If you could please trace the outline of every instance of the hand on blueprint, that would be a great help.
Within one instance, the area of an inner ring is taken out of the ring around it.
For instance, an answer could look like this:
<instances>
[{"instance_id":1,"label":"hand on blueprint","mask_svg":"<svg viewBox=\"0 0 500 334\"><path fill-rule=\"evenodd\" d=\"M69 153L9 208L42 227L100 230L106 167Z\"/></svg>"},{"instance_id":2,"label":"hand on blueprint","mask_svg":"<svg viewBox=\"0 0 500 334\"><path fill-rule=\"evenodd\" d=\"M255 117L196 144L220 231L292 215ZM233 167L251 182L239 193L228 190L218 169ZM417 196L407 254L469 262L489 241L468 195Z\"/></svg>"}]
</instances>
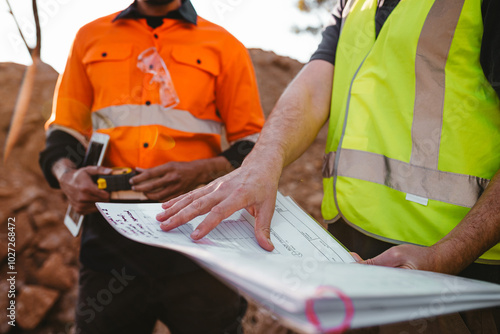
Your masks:
<instances>
[{"instance_id":1,"label":"hand on blueprint","mask_svg":"<svg viewBox=\"0 0 500 334\"><path fill-rule=\"evenodd\" d=\"M433 247L428 247L406 244L402 245L394 246L376 257L360 262L365 264L391 267L395 267L407 269L422 270L440 272L447 272L438 266L438 257Z\"/></svg>"},{"instance_id":2,"label":"hand on blueprint","mask_svg":"<svg viewBox=\"0 0 500 334\"><path fill-rule=\"evenodd\" d=\"M171 230L202 214L210 213L191 235L191 239L198 240L204 237L224 219L228 217L236 211L244 208L255 217L255 235L260 246L266 250L271 251L275 248L270 239L270 225L274 210L279 178L282 169L274 168L270 162L268 166L257 162L250 162L229 174L216 180L204 187L197 189L163 204L162 207L165 211L157 215L156 219L162 223L161 228L166 231Z\"/></svg>"}]
</instances>

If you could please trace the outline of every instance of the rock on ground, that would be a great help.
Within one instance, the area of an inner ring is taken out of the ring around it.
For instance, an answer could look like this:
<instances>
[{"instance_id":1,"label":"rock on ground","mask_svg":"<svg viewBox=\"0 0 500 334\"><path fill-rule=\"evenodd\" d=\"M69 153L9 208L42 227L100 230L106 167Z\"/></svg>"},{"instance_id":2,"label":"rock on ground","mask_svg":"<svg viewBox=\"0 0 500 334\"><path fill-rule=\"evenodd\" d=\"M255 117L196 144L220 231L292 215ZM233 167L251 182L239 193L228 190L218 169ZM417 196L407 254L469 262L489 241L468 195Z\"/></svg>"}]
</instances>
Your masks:
<instances>
[{"instance_id":1,"label":"rock on ground","mask_svg":"<svg viewBox=\"0 0 500 334\"><path fill-rule=\"evenodd\" d=\"M17 299L17 314L16 318L17 322L21 328L29 330L36 328L37 326L42 320L51 307L52 307L59 296L57 291L39 286L25 286L21 291Z\"/></svg>"}]
</instances>

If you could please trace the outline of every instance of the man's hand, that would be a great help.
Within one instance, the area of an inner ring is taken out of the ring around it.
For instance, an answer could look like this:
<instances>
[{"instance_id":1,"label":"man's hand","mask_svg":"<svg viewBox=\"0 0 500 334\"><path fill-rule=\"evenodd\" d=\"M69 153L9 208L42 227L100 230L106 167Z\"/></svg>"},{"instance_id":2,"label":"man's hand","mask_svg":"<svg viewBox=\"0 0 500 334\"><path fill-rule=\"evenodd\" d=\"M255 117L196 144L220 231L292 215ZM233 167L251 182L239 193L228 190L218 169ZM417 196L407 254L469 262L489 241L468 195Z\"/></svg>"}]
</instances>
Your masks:
<instances>
[{"instance_id":1,"label":"man's hand","mask_svg":"<svg viewBox=\"0 0 500 334\"><path fill-rule=\"evenodd\" d=\"M210 159L198 160L188 162L171 162L149 169L135 169L141 173L130 180L133 191L142 192L151 200L160 201L165 201L185 193L198 187L199 185L208 183L217 177L223 175L232 170L232 168L228 161L223 157L218 157Z\"/></svg>"},{"instance_id":2,"label":"man's hand","mask_svg":"<svg viewBox=\"0 0 500 334\"><path fill-rule=\"evenodd\" d=\"M334 68L330 63L320 60L313 60L304 67L282 96L266 122L258 141L239 169L201 188L162 204L165 211L157 215L157 219L162 222L161 229L168 231L188 222L199 215L208 213L208 215L191 236L195 240L201 239L222 221L236 211L244 208L255 217L255 235L260 246L269 251L274 249L270 239L270 225L274 210L279 179L283 168L296 159L308 148L327 119L329 114Z\"/></svg>"},{"instance_id":3,"label":"man's hand","mask_svg":"<svg viewBox=\"0 0 500 334\"><path fill-rule=\"evenodd\" d=\"M107 174L111 173L111 169L102 167L90 166L78 169L69 168L63 172L57 175L61 189L67 197L70 204L79 214L89 214L97 211L95 204L97 202L107 202L110 198L110 194L104 190L98 189L97 185L92 181L92 176L100 174Z\"/></svg>"},{"instance_id":4,"label":"man's hand","mask_svg":"<svg viewBox=\"0 0 500 334\"><path fill-rule=\"evenodd\" d=\"M270 225L274 210L279 178L281 171L281 165L278 171L273 173L271 169L260 166L247 166L243 166L229 174L216 180L204 187L164 203L162 206L165 211L157 215L156 219L162 223L161 227L164 231L169 231L181 225L202 214L210 213L191 235L194 240L199 240L205 236L223 220L239 209L244 208L255 217L255 235L260 246L268 251L272 251L274 247L270 239Z\"/></svg>"},{"instance_id":5,"label":"man's hand","mask_svg":"<svg viewBox=\"0 0 500 334\"><path fill-rule=\"evenodd\" d=\"M401 268L407 269L431 271L452 274L451 270L447 270L447 268L442 268L439 264L439 258L437 253L433 247L428 247L406 244L395 246L375 257L361 262L365 264Z\"/></svg>"}]
</instances>

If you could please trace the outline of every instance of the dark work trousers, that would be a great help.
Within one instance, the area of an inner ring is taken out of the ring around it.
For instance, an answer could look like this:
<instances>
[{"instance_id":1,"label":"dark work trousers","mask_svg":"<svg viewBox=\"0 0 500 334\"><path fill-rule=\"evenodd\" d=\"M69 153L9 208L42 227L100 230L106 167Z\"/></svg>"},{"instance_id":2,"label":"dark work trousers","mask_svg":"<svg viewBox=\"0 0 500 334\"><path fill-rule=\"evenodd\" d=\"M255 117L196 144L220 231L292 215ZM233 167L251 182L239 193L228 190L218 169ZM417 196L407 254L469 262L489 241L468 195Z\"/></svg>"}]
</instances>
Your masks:
<instances>
[{"instance_id":1,"label":"dark work trousers","mask_svg":"<svg viewBox=\"0 0 500 334\"><path fill-rule=\"evenodd\" d=\"M168 326L172 334L197 334L202 333L207 334L242 333L241 320L246 310L246 301L211 275L202 269L178 275L169 275L162 277L137 276L127 273L125 269L119 270L114 269L109 273L98 272L82 265L80 272L79 295L76 312L77 334L128 334L143 334L151 333L158 319Z\"/></svg>"},{"instance_id":2,"label":"dark work trousers","mask_svg":"<svg viewBox=\"0 0 500 334\"><path fill-rule=\"evenodd\" d=\"M420 319L388 325L379 326L348 331L347 333L354 334L430 334L495 334L500 333L500 308L493 308L478 310L456 313L425 319ZM351 251L358 253L362 259L366 259L373 258L388 249L394 245L370 237L358 231L340 219L336 222L328 225L329 232ZM487 281L500 284L500 266L496 265L489 265L473 263L458 275L459 276Z\"/></svg>"},{"instance_id":3,"label":"dark work trousers","mask_svg":"<svg viewBox=\"0 0 500 334\"><path fill-rule=\"evenodd\" d=\"M77 334L147 334L152 332L155 322L159 320L169 327L172 334L188 334L209 333L220 334L241 332L240 323L246 309L246 301L190 259L180 253L135 242L122 236L111 227L98 212L87 216L83 226L80 259L81 265L79 283L79 294L76 312Z\"/></svg>"}]
</instances>

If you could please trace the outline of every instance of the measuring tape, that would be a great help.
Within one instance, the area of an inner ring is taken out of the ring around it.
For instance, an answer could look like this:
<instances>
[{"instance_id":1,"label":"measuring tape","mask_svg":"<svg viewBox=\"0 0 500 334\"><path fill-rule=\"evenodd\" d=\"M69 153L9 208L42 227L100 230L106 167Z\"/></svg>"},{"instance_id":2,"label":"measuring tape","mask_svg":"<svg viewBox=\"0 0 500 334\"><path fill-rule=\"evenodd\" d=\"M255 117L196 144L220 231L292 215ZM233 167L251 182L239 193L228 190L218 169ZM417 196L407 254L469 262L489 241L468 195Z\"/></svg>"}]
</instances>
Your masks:
<instances>
[{"instance_id":1,"label":"measuring tape","mask_svg":"<svg viewBox=\"0 0 500 334\"><path fill-rule=\"evenodd\" d=\"M111 174L107 175L98 175L96 182L99 189L105 190L111 192L127 190L131 190L131 185L129 180L137 174L135 171L130 168L126 167L113 167Z\"/></svg>"}]
</instances>

